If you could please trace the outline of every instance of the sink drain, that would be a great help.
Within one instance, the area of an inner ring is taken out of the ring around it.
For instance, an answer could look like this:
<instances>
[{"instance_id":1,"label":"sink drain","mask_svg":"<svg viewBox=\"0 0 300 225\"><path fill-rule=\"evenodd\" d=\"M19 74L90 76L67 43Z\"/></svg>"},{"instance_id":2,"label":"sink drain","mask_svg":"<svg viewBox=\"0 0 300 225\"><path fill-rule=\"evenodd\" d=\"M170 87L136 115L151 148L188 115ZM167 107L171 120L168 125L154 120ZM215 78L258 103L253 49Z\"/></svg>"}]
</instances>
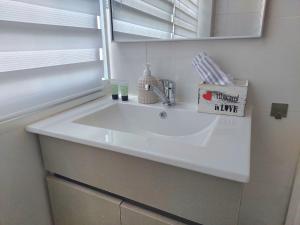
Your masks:
<instances>
[{"instance_id":1,"label":"sink drain","mask_svg":"<svg viewBox=\"0 0 300 225\"><path fill-rule=\"evenodd\" d=\"M167 113L164 111L163 111L159 113L160 118L162 119L166 119L167 117Z\"/></svg>"}]
</instances>

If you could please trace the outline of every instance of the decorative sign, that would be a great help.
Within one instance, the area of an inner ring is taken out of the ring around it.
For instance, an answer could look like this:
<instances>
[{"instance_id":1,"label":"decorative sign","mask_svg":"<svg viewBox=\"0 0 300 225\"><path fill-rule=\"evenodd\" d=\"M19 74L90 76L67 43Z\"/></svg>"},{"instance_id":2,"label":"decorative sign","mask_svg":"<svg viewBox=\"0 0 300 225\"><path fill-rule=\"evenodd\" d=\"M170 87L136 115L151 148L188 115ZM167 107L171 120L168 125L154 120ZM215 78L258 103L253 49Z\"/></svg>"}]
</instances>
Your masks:
<instances>
[{"instance_id":1,"label":"decorative sign","mask_svg":"<svg viewBox=\"0 0 300 225\"><path fill-rule=\"evenodd\" d=\"M205 84L200 84L198 91L198 111L201 112L220 114L240 116L244 116L244 111L247 97L248 81L235 81L235 85L221 86L217 85Z\"/></svg>"}]
</instances>

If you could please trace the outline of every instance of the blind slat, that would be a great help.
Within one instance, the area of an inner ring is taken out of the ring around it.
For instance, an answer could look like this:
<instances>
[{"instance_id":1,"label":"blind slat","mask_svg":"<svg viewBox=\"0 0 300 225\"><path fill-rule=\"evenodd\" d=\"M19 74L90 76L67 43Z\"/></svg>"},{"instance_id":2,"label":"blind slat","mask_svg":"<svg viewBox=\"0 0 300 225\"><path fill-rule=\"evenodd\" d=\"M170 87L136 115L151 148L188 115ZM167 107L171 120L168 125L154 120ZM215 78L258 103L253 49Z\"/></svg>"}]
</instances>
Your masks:
<instances>
[{"instance_id":1,"label":"blind slat","mask_svg":"<svg viewBox=\"0 0 300 225\"><path fill-rule=\"evenodd\" d=\"M180 10L186 14L187 15L195 19L197 19L198 16L197 11L198 10L194 10L185 5L182 1L183 0L164 0L166 1L170 3L170 4L174 4L175 3L176 8Z\"/></svg>"},{"instance_id":2,"label":"blind slat","mask_svg":"<svg viewBox=\"0 0 300 225\"><path fill-rule=\"evenodd\" d=\"M146 3L146 2L139 0L114 0L114 1L119 3L119 4L127 6L140 11L144 13L161 19L171 22L171 14L164 11L159 8Z\"/></svg>"},{"instance_id":3,"label":"blind slat","mask_svg":"<svg viewBox=\"0 0 300 225\"><path fill-rule=\"evenodd\" d=\"M71 64L87 62L95 61L100 60L100 56L101 50L89 49L78 49L74 50L56 50L34 51L8 52L0 52L0 72L6 72L19 70L39 68L46 67L54 66Z\"/></svg>"},{"instance_id":4,"label":"blind slat","mask_svg":"<svg viewBox=\"0 0 300 225\"><path fill-rule=\"evenodd\" d=\"M5 21L28 23L40 24L49 25L64 26L86 28L97 29L101 27L97 23L97 16L88 14L70 11L41 6L37 5L20 2L8 0L0 0L0 20Z\"/></svg>"},{"instance_id":5,"label":"blind slat","mask_svg":"<svg viewBox=\"0 0 300 225\"><path fill-rule=\"evenodd\" d=\"M193 32L196 32L197 31L197 27L194 25L188 23L179 18L175 17L174 20L175 25L178 26L179 26L185 29L189 30Z\"/></svg>"},{"instance_id":6,"label":"blind slat","mask_svg":"<svg viewBox=\"0 0 300 225\"><path fill-rule=\"evenodd\" d=\"M171 37L171 33L166 32L151 28L123 21L114 19L113 21L114 31L117 32L130 34L142 36L152 38L164 39L168 39Z\"/></svg>"},{"instance_id":7,"label":"blind slat","mask_svg":"<svg viewBox=\"0 0 300 225\"><path fill-rule=\"evenodd\" d=\"M186 14L186 15L191 17L196 20L197 20L198 16L198 15L197 11L194 11L178 1L176 1L176 9L181 11Z\"/></svg>"},{"instance_id":8,"label":"blind slat","mask_svg":"<svg viewBox=\"0 0 300 225\"><path fill-rule=\"evenodd\" d=\"M188 0L196 6L198 6L198 0Z\"/></svg>"}]
</instances>

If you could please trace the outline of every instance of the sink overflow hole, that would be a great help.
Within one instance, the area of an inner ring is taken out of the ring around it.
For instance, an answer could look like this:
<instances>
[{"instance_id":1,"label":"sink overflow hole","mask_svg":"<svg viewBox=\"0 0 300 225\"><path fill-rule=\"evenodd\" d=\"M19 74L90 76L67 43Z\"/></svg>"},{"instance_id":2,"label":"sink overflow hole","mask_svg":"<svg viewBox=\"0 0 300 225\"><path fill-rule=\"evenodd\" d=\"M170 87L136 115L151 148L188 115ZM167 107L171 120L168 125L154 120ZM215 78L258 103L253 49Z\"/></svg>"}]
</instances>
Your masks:
<instances>
[{"instance_id":1,"label":"sink overflow hole","mask_svg":"<svg viewBox=\"0 0 300 225\"><path fill-rule=\"evenodd\" d=\"M162 119L166 119L167 117L167 113L164 111L163 111L159 113L160 118Z\"/></svg>"}]
</instances>

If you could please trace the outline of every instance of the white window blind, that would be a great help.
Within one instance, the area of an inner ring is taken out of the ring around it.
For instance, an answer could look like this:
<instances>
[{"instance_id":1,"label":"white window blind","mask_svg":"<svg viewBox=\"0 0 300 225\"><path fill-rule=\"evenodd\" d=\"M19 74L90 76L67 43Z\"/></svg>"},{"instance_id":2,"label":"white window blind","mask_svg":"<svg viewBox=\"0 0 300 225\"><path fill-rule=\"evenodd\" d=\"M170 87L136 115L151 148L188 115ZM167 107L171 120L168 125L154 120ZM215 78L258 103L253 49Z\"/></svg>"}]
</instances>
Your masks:
<instances>
[{"instance_id":1,"label":"white window blind","mask_svg":"<svg viewBox=\"0 0 300 225\"><path fill-rule=\"evenodd\" d=\"M0 121L6 120L41 107L92 93L103 88L102 78L108 75L108 67L104 52L106 48L105 43L100 12L102 0L6 0L0 0Z\"/></svg>"},{"instance_id":2,"label":"white window blind","mask_svg":"<svg viewBox=\"0 0 300 225\"><path fill-rule=\"evenodd\" d=\"M145 39L162 39L195 38L203 36L204 28L204 21L199 12L207 14L207 1L211 4L213 0L112 0L113 14L113 25L115 38L124 40L133 36L136 38ZM205 8L205 12L201 10Z\"/></svg>"}]
</instances>

